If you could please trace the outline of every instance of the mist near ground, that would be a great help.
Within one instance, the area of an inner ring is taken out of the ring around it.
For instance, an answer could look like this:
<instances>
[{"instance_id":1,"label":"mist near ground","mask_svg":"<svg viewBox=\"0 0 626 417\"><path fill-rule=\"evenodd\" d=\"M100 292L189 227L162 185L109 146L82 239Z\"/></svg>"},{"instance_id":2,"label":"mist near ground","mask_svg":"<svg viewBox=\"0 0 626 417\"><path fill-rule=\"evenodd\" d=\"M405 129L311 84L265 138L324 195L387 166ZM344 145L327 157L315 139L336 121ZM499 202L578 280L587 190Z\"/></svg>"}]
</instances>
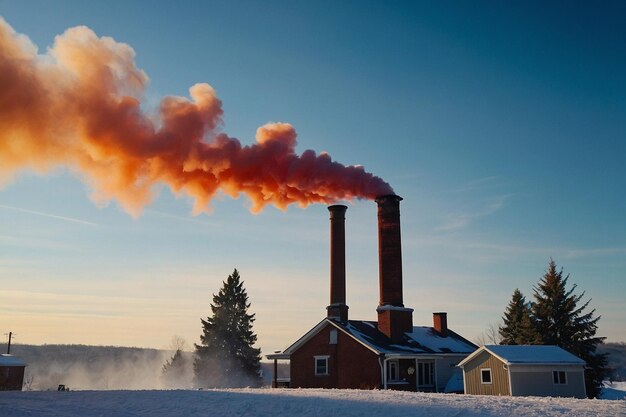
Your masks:
<instances>
[{"instance_id":1,"label":"mist near ground","mask_svg":"<svg viewBox=\"0 0 626 417\"><path fill-rule=\"evenodd\" d=\"M61 383L71 390L134 390L157 389L186 389L193 388L193 353L184 351L185 366L182 372L177 372L175 377L163 378L163 367L167 361L171 361L176 350L105 346L73 345L29 345L13 344L10 352L27 363L25 375L25 390L56 390ZM612 381L626 381L626 343L607 343L600 346L599 351L609 353L609 366L613 371ZM273 363L261 363L263 385L270 386L273 374ZM279 378L289 378L288 363L279 362ZM6 345L0 345L0 351L6 352Z\"/></svg>"},{"instance_id":2,"label":"mist near ground","mask_svg":"<svg viewBox=\"0 0 626 417\"><path fill-rule=\"evenodd\" d=\"M10 353L27 363L25 374L25 390L57 390L59 385L64 385L71 390L136 390L159 389L186 389L195 388L193 384L193 352L182 352L185 364L182 371L163 375L163 366L172 359L175 350L106 346L74 345L31 345L13 344ZM271 385L273 364L262 362L263 385ZM6 345L0 345L0 350L6 353Z\"/></svg>"},{"instance_id":3,"label":"mist near ground","mask_svg":"<svg viewBox=\"0 0 626 417\"><path fill-rule=\"evenodd\" d=\"M61 383L72 390L153 389L163 388L163 382L161 378L162 367L165 362L173 353L165 350L104 346L70 345L14 345L10 352L27 363L25 374L25 388L35 390L56 390Z\"/></svg>"}]
</instances>

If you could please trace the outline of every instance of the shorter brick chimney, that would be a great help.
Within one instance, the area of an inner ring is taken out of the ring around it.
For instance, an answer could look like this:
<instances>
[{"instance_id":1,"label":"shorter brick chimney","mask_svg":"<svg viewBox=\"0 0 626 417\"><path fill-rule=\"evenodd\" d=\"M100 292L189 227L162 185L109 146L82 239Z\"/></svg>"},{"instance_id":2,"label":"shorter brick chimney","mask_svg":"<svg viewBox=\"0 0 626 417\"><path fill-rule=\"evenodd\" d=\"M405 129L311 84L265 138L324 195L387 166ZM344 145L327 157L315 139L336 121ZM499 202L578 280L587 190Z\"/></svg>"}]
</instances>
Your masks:
<instances>
[{"instance_id":1,"label":"shorter brick chimney","mask_svg":"<svg viewBox=\"0 0 626 417\"><path fill-rule=\"evenodd\" d=\"M448 333L447 318L447 312L433 312L433 326L434 330L438 332L442 337L447 337Z\"/></svg>"}]
</instances>

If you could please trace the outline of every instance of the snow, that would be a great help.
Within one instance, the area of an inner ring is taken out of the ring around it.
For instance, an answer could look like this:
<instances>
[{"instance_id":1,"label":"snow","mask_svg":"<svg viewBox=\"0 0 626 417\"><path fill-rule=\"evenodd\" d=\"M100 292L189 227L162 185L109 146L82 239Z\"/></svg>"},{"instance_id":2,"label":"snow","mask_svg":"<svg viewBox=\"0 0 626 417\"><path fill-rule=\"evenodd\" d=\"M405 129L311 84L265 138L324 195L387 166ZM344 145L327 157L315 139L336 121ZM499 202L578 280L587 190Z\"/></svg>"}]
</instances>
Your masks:
<instances>
[{"instance_id":1,"label":"snow","mask_svg":"<svg viewBox=\"0 0 626 417\"><path fill-rule=\"evenodd\" d=\"M474 345L469 344L454 336L443 337L434 331L432 327L422 326L414 326L411 332L404 333L408 337L400 344L389 344L388 339L380 333L372 322L353 320L344 325L345 329L358 340L380 353L391 354L428 355L443 353L447 354L452 353L463 353L467 354L472 352L476 349ZM360 329L354 325L361 325L362 329ZM369 333L367 333L371 329L375 330Z\"/></svg>"},{"instance_id":2,"label":"snow","mask_svg":"<svg viewBox=\"0 0 626 417\"><path fill-rule=\"evenodd\" d=\"M414 326L412 332L406 335L418 343L436 352L453 352L470 353L476 350L475 346L466 343L453 337L443 337L435 333L432 327L422 326Z\"/></svg>"},{"instance_id":3,"label":"snow","mask_svg":"<svg viewBox=\"0 0 626 417\"><path fill-rule=\"evenodd\" d=\"M392 350L386 349L378 343L369 335L362 332L357 328L349 322L345 326L349 333L353 335L356 339L380 353L385 353L385 354L402 352L414 354L417 353L425 353L424 349L419 349L415 347L399 345L391 345L387 346L394 349ZM364 321L360 322L375 329L377 328L373 324L369 322Z\"/></svg>"},{"instance_id":4,"label":"snow","mask_svg":"<svg viewBox=\"0 0 626 417\"><path fill-rule=\"evenodd\" d=\"M626 381L613 382L609 382L605 381L601 393L600 398L607 400L622 400L626 401Z\"/></svg>"},{"instance_id":5,"label":"snow","mask_svg":"<svg viewBox=\"0 0 626 417\"><path fill-rule=\"evenodd\" d=\"M13 366L24 366L27 364L26 363L10 354L0 354L0 366L6 366L4 367Z\"/></svg>"},{"instance_id":6,"label":"snow","mask_svg":"<svg viewBox=\"0 0 626 417\"><path fill-rule=\"evenodd\" d=\"M586 363L581 359L558 346L542 345L489 345L484 348L505 361L509 364L564 364L583 365Z\"/></svg>"},{"instance_id":7,"label":"snow","mask_svg":"<svg viewBox=\"0 0 626 417\"><path fill-rule=\"evenodd\" d=\"M67 417L88 416L218 416L222 417L235 416L257 417L262 416L332 416L353 417L375 416L398 417L402 416L421 417L465 416L472 417L500 416L515 417L572 417L603 416L626 417L626 401L584 400L561 398L519 397L501 397L383 391L300 389L242 389L195 391L188 390L166 391L82 391L0 392L0 416L24 417L29 416L63 416Z\"/></svg>"}]
</instances>

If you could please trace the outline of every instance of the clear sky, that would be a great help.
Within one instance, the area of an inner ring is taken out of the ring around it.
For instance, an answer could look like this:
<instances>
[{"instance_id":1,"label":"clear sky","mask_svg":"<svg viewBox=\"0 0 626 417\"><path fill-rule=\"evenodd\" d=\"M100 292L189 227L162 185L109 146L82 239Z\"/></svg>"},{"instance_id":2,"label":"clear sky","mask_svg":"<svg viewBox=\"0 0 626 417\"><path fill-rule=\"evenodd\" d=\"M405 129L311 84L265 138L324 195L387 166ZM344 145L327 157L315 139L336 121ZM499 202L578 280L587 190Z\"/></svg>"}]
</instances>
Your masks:
<instances>
[{"instance_id":1,"label":"clear sky","mask_svg":"<svg viewBox=\"0 0 626 417\"><path fill-rule=\"evenodd\" d=\"M625 2L486 2L272 1L177 2L153 1L0 1L0 16L18 33L27 36L43 56L65 29L80 25L134 48L136 65L150 78L141 103L148 113L167 95L188 97L190 86L204 81L214 88L224 110L220 130L248 145L255 142L256 128L270 122L289 122L298 133L297 154L311 148L347 165L359 165L387 181L404 200L401 205L405 305L414 308L414 324L431 325L433 311L448 311L449 327L473 341L491 325L498 323L515 287L529 297L552 257L601 316L598 333L609 341L626 341L626 25ZM192 202L161 185L156 199L134 218L113 198L109 204L93 204L90 185L70 167L59 167L42 174L22 169L0 187L0 331L17 333L16 343L67 343L167 347L173 335L181 335L189 344L200 341L200 318L209 315L211 298L234 267L240 270L256 316L255 329L264 354L286 347L325 316L329 282L328 213L324 204L313 204L304 209L292 204L285 212L270 206L252 215L250 199L217 193L209 214L192 215ZM376 206L371 200L353 200L347 212L347 299L351 318L375 320L378 297ZM12 103L0 100L2 112Z\"/></svg>"}]
</instances>

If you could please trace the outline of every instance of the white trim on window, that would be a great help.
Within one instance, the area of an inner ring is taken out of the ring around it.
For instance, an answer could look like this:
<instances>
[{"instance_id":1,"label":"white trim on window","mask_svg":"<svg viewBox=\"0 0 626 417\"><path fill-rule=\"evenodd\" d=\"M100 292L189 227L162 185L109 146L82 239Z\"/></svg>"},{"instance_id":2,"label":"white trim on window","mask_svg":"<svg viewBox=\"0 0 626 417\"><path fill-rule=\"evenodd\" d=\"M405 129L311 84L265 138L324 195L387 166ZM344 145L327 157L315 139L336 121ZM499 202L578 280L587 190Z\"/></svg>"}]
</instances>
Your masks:
<instances>
[{"instance_id":1,"label":"white trim on window","mask_svg":"<svg viewBox=\"0 0 626 417\"><path fill-rule=\"evenodd\" d=\"M329 365L328 361L330 356L328 355L318 355L314 357L314 371L316 376L325 376L329 375Z\"/></svg>"},{"instance_id":2,"label":"white trim on window","mask_svg":"<svg viewBox=\"0 0 626 417\"><path fill-rule=\"evenodd\" d=\"M435 383L436 379L436 370L435 361L418 361L417 374L417 385L422 388L433 387L437 385Z\"/></svg>"},{"instance_id":3,"label":"white trim on window","mask_svg":"<svg viewBox=\"0 0 626 417\"><path fill-rule=\"evenodd\" d=\"M552 374L553 376L553 384L556 385L567 385L567 371L553 370Z\"/></svg>"},{"instance_id":4,"label":"white trim on window","mask_svg":"<svg viewBox=\"0 0 626 417\"><path fill-rule=\"evenodd\" d=\"M480 376L481 384L492 384L493 382L491 368L481 368L480 371Z\"/></svg>"}]
</instances>

